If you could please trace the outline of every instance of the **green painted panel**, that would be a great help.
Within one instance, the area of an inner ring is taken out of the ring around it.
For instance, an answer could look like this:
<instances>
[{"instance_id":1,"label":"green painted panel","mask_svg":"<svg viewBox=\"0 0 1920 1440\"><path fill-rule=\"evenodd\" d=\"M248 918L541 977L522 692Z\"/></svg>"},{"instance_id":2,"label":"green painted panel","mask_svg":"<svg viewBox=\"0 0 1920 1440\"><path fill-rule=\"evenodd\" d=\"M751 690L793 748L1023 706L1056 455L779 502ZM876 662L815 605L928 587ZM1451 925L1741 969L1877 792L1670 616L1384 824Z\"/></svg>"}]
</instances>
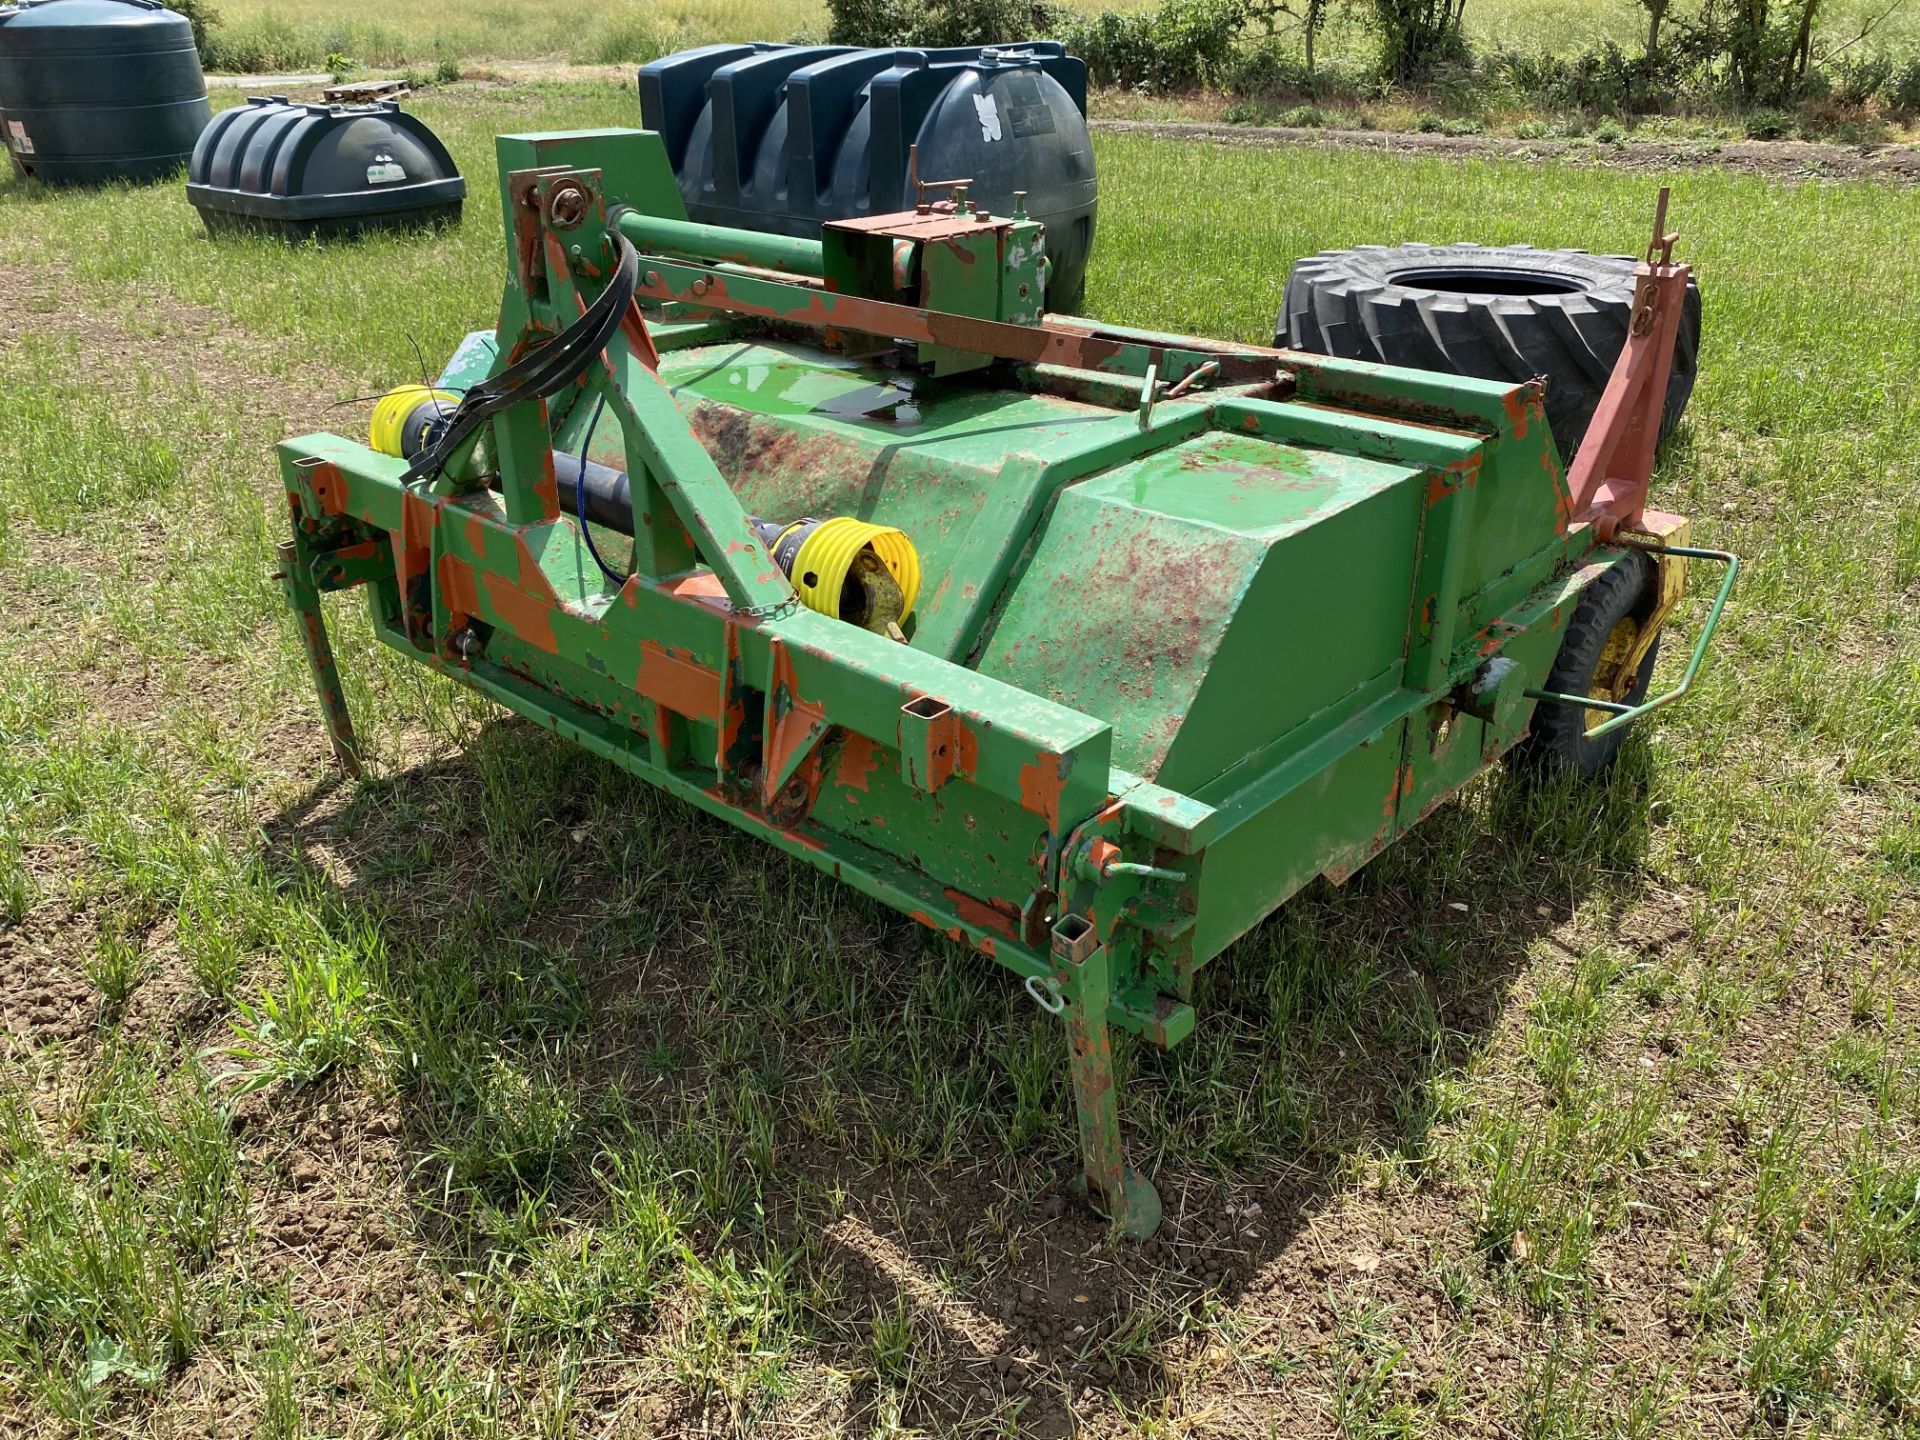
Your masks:
<instances>
[{"instance_id":1,"label":"green painted panel","mask_svg":"<svg viewBox=\"0 0 1920 1440\"><path fill-rule=\"evenodd\" d=\"M1088 494L1105 497L1171 518L1276 541L1403 481L1414 472L1404 467L1336 453L1280 445L1256 435L1208 433L1138 460L1080 488Z\"/></svg>"},{"instance_id":2,"label":"green painted panel","mask_svg":"<svg viewBox=\"0 0 1920 1440\"><path fill-rule=\"evenodd\" d=\"M1355 869L1395 835L1395 802L1407 722L1400 720L1374 739L1349 749L1278 800L1250 814L1229 836L1208 846L1202 865L1194 949L1195 963L1205 963L1325 870Z\"/></svg>"},{"instance_id":3,"label":"green painted panel","mask_svg":"<svg viewBox=\"0 0 1920 1440\"><path fill-rule=\"evenodd\" d=\"M1190 792L1396 664L1404 651L1424 473L1415 468L1218 431L1182 442L1063 491L979 658L984 672L1112 723L1116 763L1165 787Z\"/></svg>"}]
</instances>

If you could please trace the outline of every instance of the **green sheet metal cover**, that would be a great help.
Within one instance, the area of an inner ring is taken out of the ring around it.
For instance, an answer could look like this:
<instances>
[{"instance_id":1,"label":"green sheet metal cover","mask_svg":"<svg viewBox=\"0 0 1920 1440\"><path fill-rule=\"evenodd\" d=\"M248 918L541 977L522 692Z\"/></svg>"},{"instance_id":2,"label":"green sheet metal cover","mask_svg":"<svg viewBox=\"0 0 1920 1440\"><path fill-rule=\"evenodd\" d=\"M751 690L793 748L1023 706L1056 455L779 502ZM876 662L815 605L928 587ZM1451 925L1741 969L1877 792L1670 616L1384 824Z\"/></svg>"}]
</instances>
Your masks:
<instances>
[{"instance_id":1,"label":"green sheet metal cover","mask_svg":"<svg viewBox=\"0 0 1920 1440\"><path fill-rule=\"evenodd\" d=\"M1420 500L1419 469L1215 431L1164 449L1063 490L978 662L983 672L1112 722L1117 764L1171 788L1190 791L1398 662L1404 648Z\"/></svg>"}]
</instances>

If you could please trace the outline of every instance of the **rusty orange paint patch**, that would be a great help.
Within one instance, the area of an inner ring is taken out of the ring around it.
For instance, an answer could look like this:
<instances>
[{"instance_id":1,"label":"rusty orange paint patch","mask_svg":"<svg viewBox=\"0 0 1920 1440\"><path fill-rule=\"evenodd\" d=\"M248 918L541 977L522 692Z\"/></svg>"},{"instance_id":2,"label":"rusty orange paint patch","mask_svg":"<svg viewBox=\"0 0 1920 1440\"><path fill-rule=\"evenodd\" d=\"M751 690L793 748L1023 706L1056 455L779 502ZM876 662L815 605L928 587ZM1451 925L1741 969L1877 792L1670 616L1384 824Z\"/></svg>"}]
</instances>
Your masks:
<instances>
[{"instance_id":1,"label":"rusty orange paint patch","mask_svg":"<svg viewBox=\"0 0 1920 1440\"><path fill-rule=\"evenodd\" d=\"M1529 431L1533 407L1529 390L1524 385L1511 391L1504 397L1503 405L1514 439L1524 439Z\"/></svg>"},{"instance_id":2,"label":"rusty orange paint patch","mask_svg":"<svg viewBox=\"0 0 1920 1440\"><path fill-rule=\"evenodd\" d=\"M487 537L489 528L486 520L480 513L467 509L464 523L465 539L470 555L476 559L484 559L487 552Z\"/></svg>"},{"instance_id":3,"label":"rusty orange paint patch","mask_svg":"<svg viewBox=\"0 0 1920 1440\"><path fill-rule=\"evenodd\" d=\"M559 608L559 599L549 580L522 534L515 533L519 561L517 583L519 588L528 595L537 599L545 606Z\"/></svg>"},{"instance_id":4,"label":"rusty orange paint patch","mask_svg":"<svg viewBox=\"0 0 1920 1440\"><path fill-rule=\"evenodd\" d=\"M978 738L966 721L956 717L953 736L954 755L953 774L969 780L975 776L978 763L979 743Z\"/></svg>"},{"instance_id":5,"label":"rusty orange paint patch","mask_svg":"<svg viewBox=\"0 0 1920 1440\"><path fill-rule=\"evenodd\" d=\"M488 604L498 622L526 643L547 653L558 654L558 647L553 628L551 604L517 587L497 572L486 571L481 576Z\"/></svg>"},{"instance_id":6,"label":"rusty orange paint patch","mask_svg":"<svg viewBox=\"0 0 1920 1440\"><path fill-rule=\"evenodd\" d=\"M1011 939L1019 935L1019 917L1017 911L1010 912L1002 906L1004 902L984 901L951 887L945 887L943 892L962 921L973 928L992 931Z\"/></svg>"},{"instance_id":7,"label":"rusty orange paint patch","mask_svg":"<svg viewBox=\"0 0 1920 1440\"><path fill-rule=\"evenodd\" d=\"M1477 477L1480 466L1480 457L1478 453L1469 458L1456 462L1434 472L1430 477L1426 503L1429 508L1464 488L1472 488L1477 482Z\"/></svg>"},{"instance_id":8,"label":"rusty orange paint patch","mask_svg":"<svg viewBox=\"0 0 1920 1440\"><path fill-rule=\"evenodd\" d=\"M869 738L861 734L849 732L840 752L835 772L835 782L840 788L862 792L867 792L870 778L879 764L878 746Z\"/></svg>"},{"instance_id":9,"label":"rusty orange paint patch","mask_svg":"<svg viewBox=\"0 0 1920 1440\"><path fill-rule=\"evenodd\" d=\"M727 599L724 585L719 576L710 571L700 570L674 579L662 585L661 590L671 598L704 602L715 601L725 603Z\"/></svg>"},{"instance_id":10,"label":"rusty orange paint patch","mask_svg":"<svg viewBox=\"0 0 1920 1440\"><path fill-rule=\"evenodd\" d=\"M345 514L347 487L337 465L331 462L323 462L310 467L307 472L308 481L323 513L329 515L337 516Z\"/></svg>"},{"instance_id":11,"label":"rusty orange paint patch","mask_svg":"<svg viewBox=\"0 0 1920 1440\"><path fill-rule=\"evenodd\" d=\"M1051 828L1058 829L1060 805L1065 783L1065 757L1043 752L1033 762L1022 766L1018 774L1021 806L1027 810L1045 818Z\"/></svg>"},{"instance_id":12,"label":"rusty orange paint patch","mask_svg":"<svg viewBox=\"0 0 1920 1440\"><path fill-rule=\"evenodd\" d=\"M636 692L682 716L715 724L719 718L721 682L718 672L691 659L677 655L657 642L645 639L640 646L640 657L635 684Z\"/></svg>"},{"instance_id":13,"label":"rusty orange paint patch","mask_svg":"<svg viewBox=\"0 0 1920 1440\"><path fill-rule=\"evenodd\" d=\"M1097 874L1104 875L1108 865L1119 858L1121 852L1118 846L1112 842L1103 838L1094 838L1088 845L1087 858Z\"/></svg>"},{"instance_id":14,"label":"rusty orange paint patch","mask_svg":"<svg viewBox=\"0 0 1920 1440\"><path fill-rule=\"evenodd\" d=\"M402 526L399 542L402 582L409 581L425 573L428 567L432 533L437 520L436 506L416 492L406 491L402 498Z\"/></svg>"},{"instance_id":15,"label":"rusty orange paint patch","mask_svg":"<svg viewBox=\"0 0 1920 1440\"><path fill-rule=\"evenodd\" d=\"M1389 821L1396 815L1403 798L1411 794L1414 787L1414 772L1411 764L1403 764L1396 772L1394 781L1383 805L1383 813Z\"/></svg>"},{"instance_id":16,"label":"rusty orange paint patch","mask_svg":"<svg viewBox=\"0 0 1920 1440\"><path fill-rule=\"evenodd\" d=\"M766 804L773 804L773 788L799 754L809 753L796 772L806 780L809 809L817 795L821 766L813 748L827 729L824 704L802 698L788 646L775 637L770 643L772 657L768 723L765 728L762 768Z\"/></svg>"},{"instance_id":17,"label":"rusty orange paint patch","mask_svg":"<svg viewBox=\"0 0 1920 1440\"><path fill-rule=\"evenodd\" d=\"M436 583L443 604L450 613L449 624L451 629L458 629L479 611L473 568L453 557L442 553L436 565Z\"/></svg>"},{"instance_id":18,"label":"rusty orange paint patch","mask_svg":"<svg viewBox=\"0 0 1920 1440\"><path fill-rule=\"evenodd\" d=\"M542 471L534 486L534 494L540 503L542 520L550 521L557 518L560 513L557 480L550 453L543 458Z\"/></svg>"}]
</instances>

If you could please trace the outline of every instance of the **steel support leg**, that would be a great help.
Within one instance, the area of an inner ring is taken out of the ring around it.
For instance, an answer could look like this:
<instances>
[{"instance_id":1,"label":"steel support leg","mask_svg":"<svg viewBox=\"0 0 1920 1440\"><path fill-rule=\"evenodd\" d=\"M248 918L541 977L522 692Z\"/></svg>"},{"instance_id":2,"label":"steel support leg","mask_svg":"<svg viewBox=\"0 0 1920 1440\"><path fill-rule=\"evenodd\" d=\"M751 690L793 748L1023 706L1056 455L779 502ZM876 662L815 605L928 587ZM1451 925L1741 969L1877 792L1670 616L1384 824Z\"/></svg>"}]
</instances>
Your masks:
<instances>
[{"instance_id":1,"label":"steel support leg","mask_svg":"<svg viewBox=\"0 0 1920 1440\"><path fill-rule=\"evenodd\" d=\"M1160 1200L1152 1184L1127 1167L1122 1146L1108 1012L1111 1002L1108 953L1098 945L1078 960L1055 953L1067 972L1065 994L1071 1073L1076 1099L1084 1174L1074 1188L1084 1190L1092 1205L1130 1237L1144 1239L1158 1228L1161 1218Z\"/></svg>"},{"instance_id":2,"label":"steel support leg","mask_svg":"<svg viewBox=\"0 0 1920 1440\"><path fill-rule=\"evenodd\" d=\"M328 636L318 590L312 578L310 560L294 540L278 544L279 575L296 618L335 758L348 774L359 779L362 769L353 727Z\"/></svg>"}]
</instances>

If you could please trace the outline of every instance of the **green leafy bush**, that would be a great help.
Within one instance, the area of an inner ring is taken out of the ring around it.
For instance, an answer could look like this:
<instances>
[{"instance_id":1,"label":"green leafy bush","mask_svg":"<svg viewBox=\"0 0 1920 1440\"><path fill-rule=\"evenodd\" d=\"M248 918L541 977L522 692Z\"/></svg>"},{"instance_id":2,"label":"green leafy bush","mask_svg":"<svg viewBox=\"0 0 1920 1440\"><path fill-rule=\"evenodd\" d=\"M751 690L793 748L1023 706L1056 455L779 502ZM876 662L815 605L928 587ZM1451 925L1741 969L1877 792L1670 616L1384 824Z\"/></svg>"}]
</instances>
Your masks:
<instances>
[{"instance_id":1,"label":"green leafy bush","mask_svg":"<svg viewBox=\"0 0 1920 1440\"><path fill-rule=\"evenodd\" d=\"M1217 83L1236 94L1279 100L1325 101L1331 99L1357 100L1377 85L1376 76L1344 66L1308 67L1297 42L1290 36L1267 35L1254 39L1243 39L1233 52Z\"/></svg>"},{"instance_id":2,"label":"green leafy bush","mask_svg":"<svg viewBox=\"0 0 1920 1440\"><path fill-rule=\"evenodd\" d=\"M905 0L828 0L830 43L874 47L902 45L930 47L995 44L1050 36L1060 27L1060 15L1048 0L929 0L915 4Z\"/></svg>"},{"instance_id":3,"label":"green leafy bush","mask_svg":"<svg viewBox=\"0 0 1920 1440\"><path fill-rule=\"evenodd\" d=\"M900 0L827 0L830 19L828 39L831 44L877 47L908 43L913 24L913 12Z\"/></svg>"},{"instance_id":4,"label":"green leafy bush","mask_svg":"<svg viewBox=\"0 0 1920 1440\"><path fill-rule=\"evenodd\" d=\"M1894 73L1883 87L1883 96L1894 110L1909 114L1920 113L1920 56L1908 61Z\"/></svg>"},{"instance_id":5,"label":"green leafy bush","mask_svg":"<svg viewBox=\"0 0 1920 1440\"><path fill-rule=\"evenodd\" d=\"M195 45L200 57L203 67L211 68L211 36L219 21L218 11L206 0L170 0L168 7L189 20Z\"/></svg>"},{"instance_id":6,"label":"green leafy bush","mask_svg":"<svg viewBox=\"0 0 1920 1440\"><path fill-rule=\"evenodd\" d=\"M1551 109L1576 109L1609 114L1635 113L1667 107L1678 87L1677 61L1669 51L1668 58L1657 61L1627 55L1615 42L1607 41L1570 54L1558 54L1544 50L1530 52L1496 49L1481 61L1481 73L1528 103Z\"/></svg>"},{"instance_id":7,"label":"green leafy bush","mask_svg":"<svg viewBox=\"0 0 1920 1440\"><path fill-rule=\"evenodd\" d=\"M1380 47L1380 71L1401 84L1417 83L1428 78L1439 65L1465 63L1471 56L1461 27L1467 0L1371 0L1368 17Z\"/></svg>"},{"instance_id":8,"label":"green leafy bush","mask_svg":"<svg viewBox=\"0 0 1920 1440\"><path fill-rule=\"evenodd\" d=\"M1792 124L1791 117L1778 109L1770 108L1761 108L1748 113L1744 123L1744 132L1749 139L1772 140L1781 138L1789 132Z\"/></svg>"},{"instance_id":9,"label":"green leafy bush","mask_svg":"<svg viewBox=\"0 0 1920 1440\"><path fill-rule=\"evenodd\" d=\"M1087 62L1090 78L1100 84L1165 89L1222 83L1232 74L1238 58L1238 43L1249 22L1271 19L1273 8L1264 0L1165 0L1156 11L1125 13L1110 12L1069 20L1063 32L1070 50Z\"/></svg>"},{"instance_id":10,"label":"green leafy bush","mask_svg":"<svg viewBox=\"0 0 1920 1440\"><path fill-rule=\"evenodd\" d=\"M1831 89L1832 98L1841 105L1858 108L1868 105L1885 89L1895 72L1894 60L1883 54L1872 54L1853 61L1842 59L1835 68Z\"/></svg>"}]
</instances>

